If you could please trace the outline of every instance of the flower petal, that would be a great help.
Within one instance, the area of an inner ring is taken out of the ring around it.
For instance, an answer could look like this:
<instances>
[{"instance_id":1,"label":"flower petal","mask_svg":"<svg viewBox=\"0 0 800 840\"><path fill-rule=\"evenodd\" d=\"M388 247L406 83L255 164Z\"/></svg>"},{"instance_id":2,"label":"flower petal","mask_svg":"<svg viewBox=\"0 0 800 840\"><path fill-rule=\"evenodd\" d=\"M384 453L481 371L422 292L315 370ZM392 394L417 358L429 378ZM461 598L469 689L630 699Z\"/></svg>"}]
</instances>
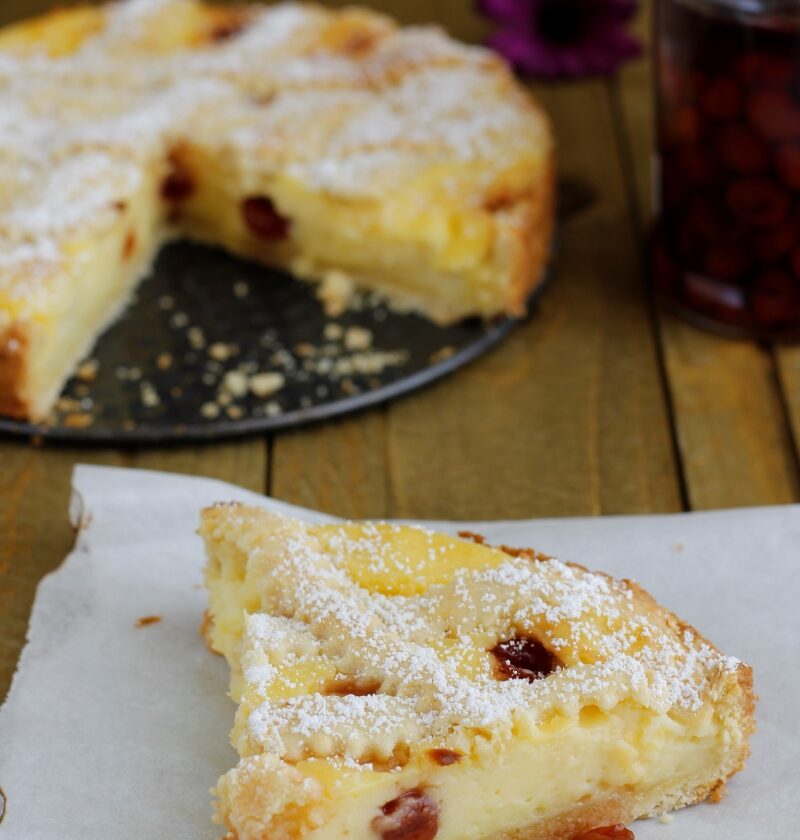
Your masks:
<instances>
[{"instance_id":1,"label":"flower petal","mask_svg":"<svg viewBox=\"0 0 800 840\"><path fill-rule=\"evenodd\" d=\"M504 57L511 64L521 72L535 76L546 78L550 77L553 73L546 50L542 50L540 44L529 37L523 32L507 29L502 29L489 38L489 45Z\"/></svg>"},{"instance_id":2,"label":"flower petal","mask_svg":"<svg viewBox=\"0 0 800 840\"><path fill-rule=\"evenodd\" d=\"M479 12L492 19L504 24L510 24L516 26L522 25L527 28L529 22L533 15L533 7L537 4L537 0L478 0L477 7Z\"/></svg>"},{"instance_id":3,"label":"flower petal","mask_svg":"<svg viewBox=\"0 0 800 840\"><path fill-rule=\"evenodd\" d=\"M503 24L491 37L488 44L500 53L519 71L525 74L548 79L586 75L611 74L623 63L641 54L641 44L626 31L626 23L639 6L635 0L570 0L569 4L561 8L560 3L564 0L479 0L479 7ZM545 25L548 10L552 10L554 6L569 16L567 20L575 23L574 35L564 39L564 32L556 34L548 32L549 24Z\"/></svg>"}]
</instances>

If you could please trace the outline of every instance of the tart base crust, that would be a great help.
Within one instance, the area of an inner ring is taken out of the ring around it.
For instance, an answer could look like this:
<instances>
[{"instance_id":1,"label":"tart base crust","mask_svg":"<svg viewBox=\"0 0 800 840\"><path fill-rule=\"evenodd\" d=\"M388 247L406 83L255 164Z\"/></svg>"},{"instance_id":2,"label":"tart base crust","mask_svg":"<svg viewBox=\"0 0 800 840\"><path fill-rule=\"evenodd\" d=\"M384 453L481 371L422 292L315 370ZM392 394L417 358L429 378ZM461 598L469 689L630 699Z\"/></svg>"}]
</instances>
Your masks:
<instances>
[{"instance_id":1,"label":"tart base crust","mask_svg":"<svg viewBox=\"0 0 800 840\"><path fill-rule=\"evenodd\" d=\"M0 335L0 415L23 420L33 415L33 407L26 395L25 390L29 357L29 342L27 330L18 325L13 325Z\"/></svg>"}]
</instances>

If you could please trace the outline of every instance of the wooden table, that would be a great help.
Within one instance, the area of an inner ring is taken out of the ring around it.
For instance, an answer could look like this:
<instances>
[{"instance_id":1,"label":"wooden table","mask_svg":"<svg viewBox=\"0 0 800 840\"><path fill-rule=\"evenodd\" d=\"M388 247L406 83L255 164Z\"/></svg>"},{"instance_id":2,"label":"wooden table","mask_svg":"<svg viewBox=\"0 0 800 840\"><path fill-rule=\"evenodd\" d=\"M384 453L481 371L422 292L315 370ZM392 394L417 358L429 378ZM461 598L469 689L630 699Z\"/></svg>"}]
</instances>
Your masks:
<instances>
[{"instance_id":1,"label":"wooden table","mask_svg":"<svg viewBox=\"0 0 800 840\"><path fill-rule=\"evenodd\" d=\"M576 82L534 88L554 119L559 139L561 171L567 197L558 272L538 311L497 350L444 381L405 399L346 419L285 434L203 446L131 450L36 447L18 440L0 439L0 699L5 695L24 639L35 587L43 575L58 566L74 540L66 516L71 470L79 462L159 469L216 477L296 503L351 517L506 518L651 513L800 501L800 350L729 341L702 333L664 313L654 304L643 266L649 200L650 96L649 68L643 60L625 70L617 80ZM408 23L437 19L462 40L479 41L486 31L467 0L372 0L369 5L387 10ZM45 7L48 0L4 0L0 21ZM645 35L647 9L637 25Z\"/></svg>"}]
</instances>

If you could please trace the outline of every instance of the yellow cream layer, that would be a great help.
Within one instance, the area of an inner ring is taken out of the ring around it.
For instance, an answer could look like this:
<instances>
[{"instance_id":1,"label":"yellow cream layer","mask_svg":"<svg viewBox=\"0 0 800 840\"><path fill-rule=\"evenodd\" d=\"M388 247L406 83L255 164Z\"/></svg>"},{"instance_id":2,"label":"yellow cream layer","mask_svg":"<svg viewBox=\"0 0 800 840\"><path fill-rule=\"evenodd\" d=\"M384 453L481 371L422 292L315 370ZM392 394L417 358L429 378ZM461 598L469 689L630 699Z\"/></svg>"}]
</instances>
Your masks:
<instances>
[{"instance_id":1,"label":"yellow cream layer","mask_svg":"<svg viewBox=\"0 0 800 840\"><path fill-rule=\"evenodd\" d=\"M529 726L521 719L508 739L477 736L463 744L465 753L457 763L440 767L425 746L420 746L403 769L388 771L349 767L334 759L310 759L294 765L306 779L313 780L317 796L299 812L293 806L275 816L269 828L277 836L320 840L369 837L369 825L383 805L407 791L420 787L439 808L437 840L476 840L561 815L580 805L635 793L636 802L654 807L664 800L660 789L676 792L712 783L725 760L727 738L724 726L709 706L684 724L667 715L648 712L627 701L607 713L590 706L575 717L555 716L543 724Z\"/></svg>"},{"instance_id":2,"label":"yellow cream layer","mask_svg":"<svg viewBox=\"0 0 800 840\"><path fill-rule=\"evenodd\" d=\"M434 166L410 179L403 189L376 199L346 199L310 189L287 174L254 177L218 151L187 144L183 151L187 171L199 172L196 191L184 205L181 226L189 235L272 265L286 267L305 280L322 281L333 271L346 276L355 285L384 294L396 307L422 310L435 320L450 322L475 313L494 314L499 296L511 296L518 254L510 244L518 224L510 212L504 219L485 207L469 205L473 174L470 164L448 163ZM291 226L287 240L263 241L246 227L241 210L243 198L266 196ZM529 158L495 174L495 188L516 196L529 193L531 183L546 184L545 156L532 153Z\"/></svg>"},{"instance_id":3,"label":"yellow cream layer","mask_svg":"<svg viewBox=\"0 0 800 840\"><path fill-rule=\"evenodd\" d=\"M58 288L58 294L51 299L47 310L39 313L28 323L30 348L29 375L34 419L42 418L76 365L92 348L100 332L117 318L128 302L132 291L147 269L164 238L162 228L163 207L156 199L161 170L154 166L145 176L137 193L115 208L116 220L100 233L73 236L67 247L68 256Z\"/></svg>"},{"instance_id":4,"label":"yellow cream layer","mask_svg":"<svg viewBox=\"0 0 800 840\"><path fill-rule=\"evenodd\" d=\"M416 596L434 585L446 583L460 570L492 568L508 560L508 555L502 551L445 535L378 523L367 525L370 535L379 534L382 547L380 564L376 566L369 542L362 539L367 532L363 524L352 523L343 525L325 525L308 529L311 535L318 538L323 547L330 549L333 541L348 541L348 550L342 554L347 573L356 584L370 592L391 596ZM206 572L210 612L214 619L209 640L213 649L225 655L232 669L231 695L238 703L245 689L242 679L239 646L242 636L245 614L258 612L261 608L258 569L254 566L248 568L248 557L241 547L228 540L218 540ZM262 699L277 699L320 690L327 679L335 675L335 669L318 660L315 664L297 663L258 696ZM476 662L462 664L467 673L483 667ZM489 653L477 650L480 661L489 667ZM255 689L251 689L250 705L256 705Z\"/></svg>"}]
</instances>

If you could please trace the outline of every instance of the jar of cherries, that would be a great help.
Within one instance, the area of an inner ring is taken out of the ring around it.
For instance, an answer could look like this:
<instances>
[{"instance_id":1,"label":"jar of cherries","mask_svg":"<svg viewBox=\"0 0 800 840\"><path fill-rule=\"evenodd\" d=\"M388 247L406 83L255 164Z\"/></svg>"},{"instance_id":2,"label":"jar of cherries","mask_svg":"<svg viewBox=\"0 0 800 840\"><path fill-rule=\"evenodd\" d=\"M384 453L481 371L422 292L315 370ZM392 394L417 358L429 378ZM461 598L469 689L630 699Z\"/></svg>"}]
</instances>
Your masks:
<instances>
[{"instance_id":1,"label":"jar of cherries","mask_svg":"<svg viewBox=\"0 0 800 840\"><path fill-rule=\"evenodd\" d=\"M658 288L671 304L695 323L734 335L800 340L800 2L793 0L656 0L657 181L656 190L657 219L653 245L653 268Z\"/></svg>"}]
</instances>

